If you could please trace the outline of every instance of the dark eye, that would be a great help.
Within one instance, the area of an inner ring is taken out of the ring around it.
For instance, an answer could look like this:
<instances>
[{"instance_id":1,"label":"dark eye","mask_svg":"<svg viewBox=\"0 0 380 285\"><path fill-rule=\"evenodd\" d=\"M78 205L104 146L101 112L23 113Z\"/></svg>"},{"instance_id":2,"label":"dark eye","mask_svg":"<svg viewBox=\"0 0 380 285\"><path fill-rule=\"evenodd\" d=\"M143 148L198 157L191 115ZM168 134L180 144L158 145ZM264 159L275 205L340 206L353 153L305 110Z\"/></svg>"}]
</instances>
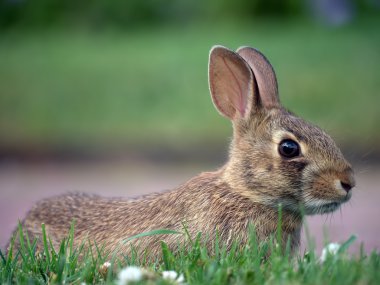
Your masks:
<instances>
[{"instance_id":1,"label":"dark eye","mask_svg":"<svg viewBox=\"0 0 380 285\"><path fill-rule=\"evenodd\" d=\"M292 158L300 155L300 148L298 143L290 139L286 139L280 142L278 150L279 152L283 157L289 158Z\"/></svg>"}]
</instances>

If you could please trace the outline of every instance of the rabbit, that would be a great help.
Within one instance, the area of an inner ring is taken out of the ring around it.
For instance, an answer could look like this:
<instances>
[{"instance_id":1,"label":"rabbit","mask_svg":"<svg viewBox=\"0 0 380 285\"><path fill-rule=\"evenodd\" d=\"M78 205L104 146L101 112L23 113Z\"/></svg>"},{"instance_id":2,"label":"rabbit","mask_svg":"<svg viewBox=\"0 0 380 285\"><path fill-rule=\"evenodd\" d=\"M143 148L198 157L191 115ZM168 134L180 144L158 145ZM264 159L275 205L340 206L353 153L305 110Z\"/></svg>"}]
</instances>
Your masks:
<instances>
[{"instance_id":1,"label":"rabbit","mask_svg":"<svg viewBox=\"0 0 380 285\"><path fill-rule=\"evenodd\" d=\"M292 253L299 248L303 214L310 215L333 212L350 199L355 182L354 172L331 137L319 128L298 117L283 107L279 99L276 75L269 61L256 49L249 47L241 47L235 52L222 46L213 46L209 55L209 87L213 103L220 114L232 121L233 135L227 162L216 171L202 173L173 190L148 195L133 199L119 198L107 198L99 196L74 193L65 194L40 201L28 213L21 223L24 231L32 238L38 238L37 250L42 250L41 224L43 223L54 247L58 247L62 239L67 236L72 221L75 220L75 232L74 247L88 241L93 245L103 246L106 252L115 252L118 256L130 254L132 245L157 257L161 256L161 239L172 249L187 240L186 235L174 234L146 236L126 243L127 238L137 234L158 229L169 229L182 232L184 225L192 238L201 232L207 247L211 249L218 233L220 243L230 248L235 239L242 244L247 243L250 224L254 226L258 242L265 241L277 231L280 204L282 209L282 240L278 241L283 246L289 239ZM15 238L15 247L19 246Z\"/></svg>"}]
</instances>

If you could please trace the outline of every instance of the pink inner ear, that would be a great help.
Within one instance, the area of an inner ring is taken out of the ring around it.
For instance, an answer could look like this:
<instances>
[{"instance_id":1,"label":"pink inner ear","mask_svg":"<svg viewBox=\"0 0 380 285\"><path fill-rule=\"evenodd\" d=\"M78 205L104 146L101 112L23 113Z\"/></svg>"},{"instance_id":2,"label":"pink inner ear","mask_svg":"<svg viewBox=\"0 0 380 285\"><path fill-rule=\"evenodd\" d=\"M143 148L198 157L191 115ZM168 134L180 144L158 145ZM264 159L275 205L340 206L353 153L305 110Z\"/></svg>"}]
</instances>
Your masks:
<instances>
[{"instance_id":1,"label":"pink inner ear","mask_svg":"<svg viewBox=\"0 0 380 285\"><path fill-rule=\"evenodd\" d=\"M237 51L240 56L248 63L254 74L258 89L258 95L261 102L264 107L268 109L275 107L282 107L279 101L278 92L278 86L276 76L272 66L271 65L264 55L257 50L253 48L247 47L240 47Z\"/></svg>"},{"instance_id":2,"label":"pink inner ear","mask_svg":"<svg viewBox=\"0 0 380 285\"><path fill-rule=\"evenodd\" d=\"M250 112L249 104L253 89L253 75L250 68L243 58L242 58L237 54L223 47L216 46L210 51L209 72L209 81L212 98L215 105L219 112L224 116L232 120L235 120L239 118L245 118L246 114Z\"/></svg>"},{"instance_id":3,"label":"pink inner ear","mask_svg":"<svg viewBox=\"0 0 380 285\"><path fill-rule=\"evenodd\" d=\"M244 90L248 90L248 86L243 86L245 81L243 77L239 78L238 77L240 73L239 72L235 72L232 70L232 66L229 66L229 65L225 58L223 58L223 61L228 70L230 74L231 81L234 81L232 82L226 82L228 86L232 89L235 89L233 90L228 90L230 91L228 95L229 100L232 104L239 112L241 116L242 117L246 116L245 115L247 104L247 92L244 93L243 89Z\"/></svg>"}]
</instances>

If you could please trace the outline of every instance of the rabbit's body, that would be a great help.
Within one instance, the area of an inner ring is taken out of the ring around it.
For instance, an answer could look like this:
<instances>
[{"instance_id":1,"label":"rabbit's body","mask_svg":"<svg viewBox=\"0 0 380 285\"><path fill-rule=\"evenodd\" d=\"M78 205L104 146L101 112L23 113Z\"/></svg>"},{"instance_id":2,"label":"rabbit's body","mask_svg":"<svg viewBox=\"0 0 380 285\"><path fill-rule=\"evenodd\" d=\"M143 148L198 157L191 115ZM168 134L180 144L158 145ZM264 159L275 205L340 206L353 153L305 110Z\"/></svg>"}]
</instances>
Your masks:
<instances>
[{"instance_id":1,"label":"rabbit's body","mask_svg":"<svg viewBox=\"0 0 380 285\"><path fill-rule=\"evenodd\" d=\"M233 122L234 133L228 162L217 172L201 174L174 190L158 194L154 194L131 200L74 194L65 195L41 201L31 210L23 221L24 229L33 237L41 237L41 223L45 223L47 231L56 247L67 234L71 223L75 219L75 241L77 245L86 240L105 246L107 250L115 250L121 245L122 241L133 235L158 229L170 229L182 231L184 223L193 237L200 232L208 239L208 247L212 245L216 233L219 233L221 242L229 247L233 240L240 240L243 244L247 239L249 223L254 225L259 242L266 239L277 231L278 217L278 206L282 203L282 245L290 238L293 250L297 248L300 238L302 208L306 214L326 213L334 211L343 203L350 199L355 182L351 167L331 138L320 129L287 111L279 102L276 77L270 64L262 54L251 48L242 48L235 52L222 47L214 47L210 53L209 74L210 89L213 101L219 112ZM172 248L185 239L185 235L165 235L163 236L151 236L132 241L136 245L156 255L160 254L159 240L163 238ZM131 247L127 244L121 247L117 253L128 253Z\"/></svg>"},{"instance_id":2,"label":"rabbit's body","mask_svg":"<svg viewBox=\"0 0 380 285\"><path fill-rule=\"evenodd\" d=\"M28 235L35 237L41 235L41 223L45 223L46 228L53 241L54 246L58 248L60 241L67 236L72 220L75 220L75 245L88 240L104 247L106 251L113 252L116 248L127 254L130 249L130 242L123 246L122 241L131 236L156 229L172 229L184 233L184 224L191 236L195 237L201 231L204 237L208 236L207 243L210 247L218 230L221 242L229 247L234 240L238 239L244 243L247 239L249 223L253 223L256 227L258 240L263 240L271 234L276 232L278 216L277 209L254 202L233 190L222 180L223 170L212 173L204 173L192 179L175 190L146 196L133 200L109 198L79 194L69 194L40 201L29 213L23 223L23 227L28 230ZM160 255L160 240L164 240L173 249L186 239L185 235L168 234L141 238L133 242L140 249L147 249L155 255ZM282 215L284 237L290 237L294 248L298 245L301 226L301 219L299 215L285 210Z\"/></svg>"}]
</instances>

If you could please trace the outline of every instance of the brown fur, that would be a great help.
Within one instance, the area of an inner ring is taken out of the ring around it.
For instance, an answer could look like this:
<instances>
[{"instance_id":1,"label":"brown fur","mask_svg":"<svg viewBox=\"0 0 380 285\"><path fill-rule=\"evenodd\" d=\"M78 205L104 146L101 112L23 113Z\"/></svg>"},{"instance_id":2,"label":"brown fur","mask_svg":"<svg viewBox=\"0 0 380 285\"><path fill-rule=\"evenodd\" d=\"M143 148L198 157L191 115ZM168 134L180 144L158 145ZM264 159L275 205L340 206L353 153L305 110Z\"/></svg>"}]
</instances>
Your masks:
<instances>
[{"instance_id":1,"label":"brown fur","mask_svg":"<svg viewBox=\"0 0 380 285\"><path fill-rule=\"evenodd\" d=\"M233 121L234 133L228 162L216 172L203 173L177 188L170 191L141 197L137 199L109 198L79 194L68 194L40 201L30 211L21 224L31 237L41 237L41 223L45 224L54 246L58 246L59 242L67 235L71 222L75 219L75 246L86 240L102 245L110 252L117 250L119 254L130 253L130 244L121 243L127 238L136 234L162 228L183 231L183 223L187 226L190 235L194 237L199 232L208 237L207 244L210 248L218 231L221 242L230 247L233 240L239 240L244 244L248 237L248 227L251 222L255 227L259 241L265 240L277 230L279 203L283 206L283 245L289 237L294 251L299 245L302 220L300 207L304 208L307 214L323 213L332 211L351 197L351 191L344 191L340 186L340 181L354 187L353 171L332 139L320 129L297 117L283 108L278 101L277 84L273 70L267 60L258 52L249 48L243 48L244 53L240 55L221 47L215 47L210 54L210 86L213 100L220 113ZM141 249L147 249L155 256L160 256L160 245L159 240L163 240L172 248L185 241L185 235L162 235L141 238L131 242ZM278 151L278 145L282 139L291 139L298 142L301 147L301 155L290 159L282 157ZM265 84L265 76L271 79ZM255 55L247 58L251 52ZM258 68L252 68L257 62ZM261 80L255 82L255 76Z\"/></svg>"},{"instance_id":2,"label":"brown fur","mask_svg":"<svg viewBox=\"0 0 380 285\"><path fill-rule=\"evenodd\" d=\"M209 236L208 241L210 247L218 230L221 239L229 247L233 240L239 239L244 242L247 238L249 222L254 222L257 230L258 239L263 240L276 231L278 214L276 209L256 203L233 191L221 177L224 171L223 169L217 172L201 174L174 190L159 194L153 194L134 200L106 198L81 194L70 194L59 196L41 201L28 213L27 217L23 222L23 226L31 236L36 237L41 235L41 223L45 223L48 234L52 237L55 248L67 234L72 220L75 219L75 246L88 239L100 245L105 245L105 249L111 252L119 248L122 252L127 253L130 249L130 244L123 246L121 242L132 235L157 229L171 229L183 232L184 223L193 238L199 232ZM160 254L160 240L165 240L174 250L178 241L184 241L185 235L162 235L142 238L133 244L142 249L148 248L155 256ZM283 231L293 237L294 247L298 245L301 219L299 215L285 211L283 215L284 223Z\"/></svg>"}]
</instances>

